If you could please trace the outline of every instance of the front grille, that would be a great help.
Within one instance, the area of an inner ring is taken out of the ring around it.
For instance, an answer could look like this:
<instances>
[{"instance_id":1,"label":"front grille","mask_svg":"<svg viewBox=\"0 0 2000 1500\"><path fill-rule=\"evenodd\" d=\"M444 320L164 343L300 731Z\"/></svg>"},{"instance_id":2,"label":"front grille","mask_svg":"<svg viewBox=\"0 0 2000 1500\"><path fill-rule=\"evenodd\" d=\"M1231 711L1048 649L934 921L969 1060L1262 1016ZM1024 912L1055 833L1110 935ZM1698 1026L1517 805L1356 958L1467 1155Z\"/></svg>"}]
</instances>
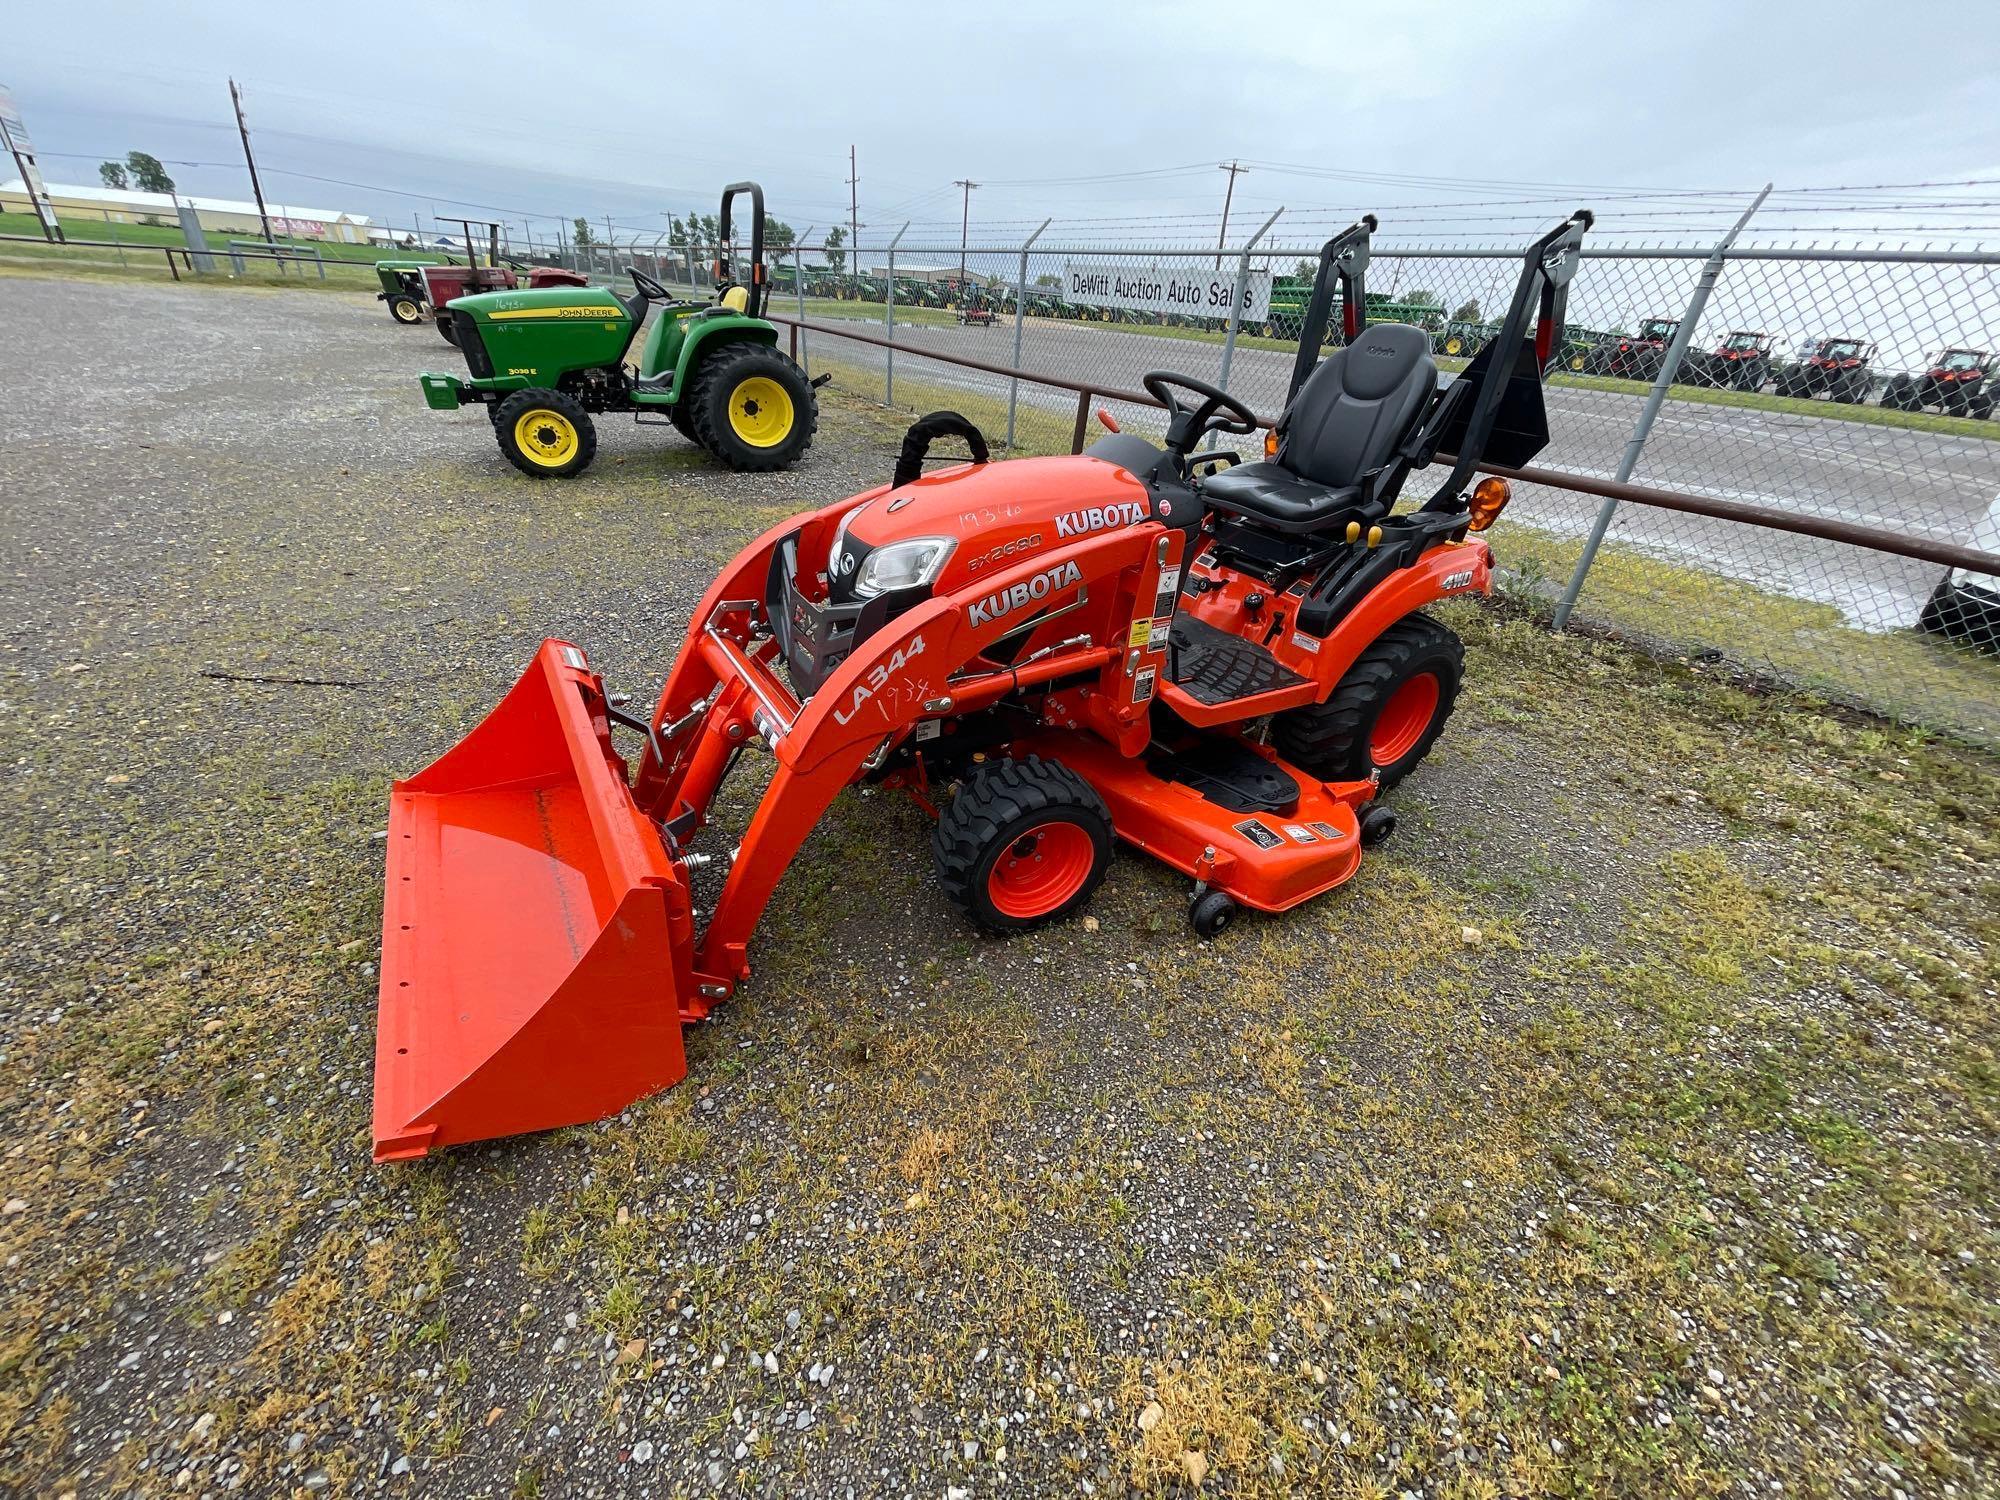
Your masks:
<instances>
[{"instance_id":1,"label":"front grille","mask_svg":"<svg viewBox=\"0 0 2000 1500\"><path fill-rule=\"evenodd\" d=\"M447 313L453 320L458 346L464 354L471 374L476 378L491 378L494 372L490 355L486 349L475 318L470 312L460 309L447 309Z\"/></svg>"}]
</instances>

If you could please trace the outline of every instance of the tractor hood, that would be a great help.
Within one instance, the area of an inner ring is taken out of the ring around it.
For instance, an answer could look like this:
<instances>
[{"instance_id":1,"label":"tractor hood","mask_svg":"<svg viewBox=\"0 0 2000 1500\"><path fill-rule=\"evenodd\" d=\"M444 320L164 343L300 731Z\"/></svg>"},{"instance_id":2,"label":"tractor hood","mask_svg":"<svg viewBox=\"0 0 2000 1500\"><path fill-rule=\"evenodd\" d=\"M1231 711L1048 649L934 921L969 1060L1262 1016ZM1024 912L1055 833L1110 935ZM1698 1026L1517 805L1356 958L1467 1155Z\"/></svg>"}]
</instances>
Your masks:
<instances>
[{"instance_id":1,"label":"tractor hood","mask_svg":"<svg viewBox=\"0 0 2000 1500\"><path fill-rule=\"evenodd\" d=\"M889 621L935 595L960 594L974 607L984 598L983 581L1076 540L1149 520L1152 506L1146 488L1125 467L1085 455L957 466L857 495L844 512L825 512L775 549L767 585L766 606L795 693L808 700L848 655ZM1059 563L1024 588L1023 606L1059 588Z\"/></svg>"},{"instance_id":2,"label":"tractor hood","mask_svg":"<svg viewBox=\"0 0 2000 1500\"><path fill-rule=\"evenodd\" d=\"M829 596L842 601L917 583L939 593L973 587L983 574L1113 527L1138 524L1152 518L1148 489L1127 469L1094 457L1076 455L954 467L923 476L898 488L883 487L863 496L845 516L826 559Z\"/></svg>"},{"instance_id":3,"label":"tractor hood","mask_svg":"<svg viewBox=\"0 0 2000 1500\"><path fill-rule=\"evenodd\" d=\"M624 329L632 322L630 311L610 290L584 287L554 287L539 289L506 289L453 298L452 309L469 312L481 323L530 325L569 322L615 324Z\"/></svg>"}]
</instances>

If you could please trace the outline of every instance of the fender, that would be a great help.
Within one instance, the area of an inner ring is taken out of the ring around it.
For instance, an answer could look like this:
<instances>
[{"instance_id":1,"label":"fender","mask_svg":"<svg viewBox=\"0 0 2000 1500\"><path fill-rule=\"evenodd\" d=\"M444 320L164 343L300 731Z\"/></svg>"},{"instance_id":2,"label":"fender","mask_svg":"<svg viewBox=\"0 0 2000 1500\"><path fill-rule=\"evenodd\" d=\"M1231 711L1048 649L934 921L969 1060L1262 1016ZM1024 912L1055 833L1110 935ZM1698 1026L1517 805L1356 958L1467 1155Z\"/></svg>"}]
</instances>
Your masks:
<instances>
[{"instance_id":1,"label":"fender","mask_svg":"<svg viewBox=\"0 0 2000 1500\"><path fill-rule=\"evenodd\" d=\"M1358 658L1391 624L1442 598L1492 593L1492 552L1484 540L1470 539L1433 548L1409 567L1393 573L1360 601L1323 641L1317 655L1291 658L1294 669L1310 673L1319 686L1322 703Z\"/></svg>"},{"instance_id":2,"label":"fender","mask_svg":"<svg viewBox=\"0 0 2000 1500\"><path fill-rule=\"evenodd\" d=\"M725 317L697 317L689 322L675 361L673 390L677 399L686 396L686 383L691 372L710 350L732 343L753 343L774 347L778 344L776 327L757 319L733 315Z\"/></svg>"}]
</instances>

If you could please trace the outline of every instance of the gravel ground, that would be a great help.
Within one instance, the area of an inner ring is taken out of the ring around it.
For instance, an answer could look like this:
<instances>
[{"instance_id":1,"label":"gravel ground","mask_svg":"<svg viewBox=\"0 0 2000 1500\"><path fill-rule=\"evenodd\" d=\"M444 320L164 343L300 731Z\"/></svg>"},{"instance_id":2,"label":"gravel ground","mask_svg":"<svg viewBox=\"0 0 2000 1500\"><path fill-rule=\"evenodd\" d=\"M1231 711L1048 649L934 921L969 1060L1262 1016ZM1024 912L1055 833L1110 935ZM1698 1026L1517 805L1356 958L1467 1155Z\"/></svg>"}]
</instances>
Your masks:
<instances>
[{"instance_id":1,"label":"gravel ground","mask_svg":"<svg viewBox=\"0 0 2000 1500\"><path fill-rule=\"evenodd\" d=\"M717 473L670 432L609 423L589 477L536 485L503 465L481 416L424 410L412 375L457 356L356 297L0 278L0 367L15 372L0 592L0 754L8 768L0 890L0 1486L30 1494L945 1495L1148 1493L1962 1495L1993 1493L2000 1454L1995 1288L1996 783L1991 759L1468 607L1469 685L1446 741L1397 795L1405 830L1344 890L1203 947L1185 931L1180 880L1124 855L1084 921L1003 945L968 934L934 890L921 811L888 795L843 797L809 842L764 919L753 981L690 1040L689 1082L608 1122L378 1170L366 1158L385 785L450 745L503 693L544 633L580 640L639 699L655 689L698 590L740 541L775 517L887 473L901 422L830 389L810 461L776 479Z\"/></svg>"}]
</instances>

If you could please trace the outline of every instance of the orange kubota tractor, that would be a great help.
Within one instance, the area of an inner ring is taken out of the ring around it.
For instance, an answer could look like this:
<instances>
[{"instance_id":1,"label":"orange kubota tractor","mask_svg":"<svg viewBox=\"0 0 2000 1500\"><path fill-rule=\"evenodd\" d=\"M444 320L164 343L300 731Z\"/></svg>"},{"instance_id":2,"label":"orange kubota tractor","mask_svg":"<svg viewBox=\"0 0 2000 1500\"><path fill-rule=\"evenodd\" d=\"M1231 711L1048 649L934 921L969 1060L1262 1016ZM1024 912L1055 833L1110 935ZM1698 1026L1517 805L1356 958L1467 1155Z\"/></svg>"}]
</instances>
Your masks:
<instances>
[{"instance_id":1,"label":"orange kubota tractor","mask_svg":"<svg viewBox=\"0 0 2000 1500\"><path fill-rule=\"evenodd\" d=\"M977 429L950 412L914 424L890 483L786 520L746 546L705 593L651 715L626 714L578 645L549 640L503 702L461 743L391 794L373 1128L377 1160L603 1117L685 1076L682 1033L749 976L748 940L785 868L840 790L866 779L905 787L940 811L932 848L944 892L982 928L1003 933L1064 918L1088 900L1120 839L1191 877L1191 923L1210 937L1241 907L1279 913L1341 884L1396 821L1379 797L1423 756L1451 713L1463 666L1458 639L1422 607L1490 588L1492 554L1480 536L1506 501L1505 481L1489 476L1466 496L1476 465L1522 465L1548 440L1540 379L1560 343L1567 289L1591 215L1580 211L1529 247L1502 330L1455 380L1441 382L1422 329L1363 321L1371 216L1323 247L1286 406L1258 463L1198 450L1209 433L1255 434L1257 415L1219 388L1161 371L1144 382L1169 413L1164 446L1114 430L1079 455L991 463ZM725 832L709 822L719 785L749 752L775 762L748 827ZM1422 504L1395 511L1408 475L1447 458L1450 471ZM969 443L973 462L923 473L930 442L953 433ZM691 873L708 864L720 892L698 913ZM1337 280L1344 340L1320 360ZM638 737L635 774L612 742L618 728Z\"/></svg>"}]
</instances>

